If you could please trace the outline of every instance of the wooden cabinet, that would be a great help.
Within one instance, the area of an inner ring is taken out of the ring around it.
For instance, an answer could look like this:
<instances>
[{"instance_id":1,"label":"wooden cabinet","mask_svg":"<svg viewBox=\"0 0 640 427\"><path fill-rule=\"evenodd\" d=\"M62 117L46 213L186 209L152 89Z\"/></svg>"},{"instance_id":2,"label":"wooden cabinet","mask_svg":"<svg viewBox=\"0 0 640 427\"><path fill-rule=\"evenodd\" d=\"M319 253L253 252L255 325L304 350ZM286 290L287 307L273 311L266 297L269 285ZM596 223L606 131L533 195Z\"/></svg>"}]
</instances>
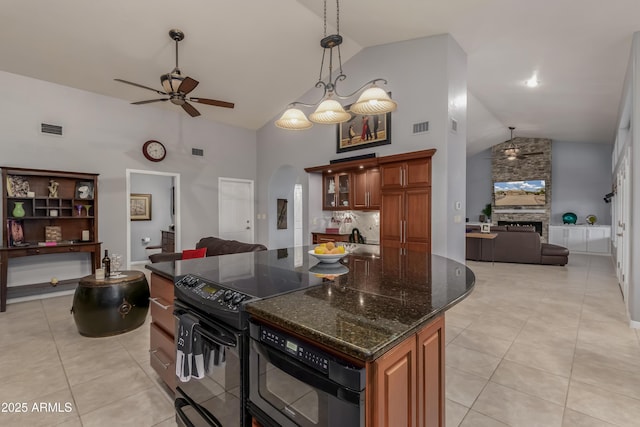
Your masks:
<instances>
[{"instance_id":1,"label":"wooden cabinet","mask_svg":"<svg viewBox=\"0 0 640 427\"><path fill-rule=\"evenodd\" d=\"M353 209L380 209L380 182L380 168L375 168L373 169L366 169L353 172Z\"/></svg>"},{"instance_id":2,"label":"wooden cabinet","mask_svg":"<svg viewBox=\"0 0 640 427\"><path fill-rule=\"evenodd\" d=\"M8 263L8 259L29 256L56 253L73 253L84 252L90 254L92 274L100 264L100 243L98 239L98 174L18 168L2 167L2 241L0 245L0 276L1 312L6 310ZM38 293L66 290L61 286L55 288L44 283L11 287L12 296L18 297ZM67 279L65 285L77 283L77 279Z\"/></svg>"},{"instance_id":3,"label":"wooden cabinet","mask_svg":"<svg viewBox=\"0 0 640 427\"><path fill-rule=\"evenodd\" d=\"M161 244L162 252L169 253L175 252L175 235L174 231L169 231L161 230Z\"/></svg>"},{"instance_id":4,"label":"wooden cabinet","mask_svg":"<svg viewBox=\"0 0 640 427\"><path fill-rule=\"evenodd\" d=\"M168 386L174 391L176 386L175 363L175 346L174 342L175 330L175 320L173 314L174 286L174 282L155 273L151 273L150 296L151 325L150 344L150 363L153 368Z\"/></svg>"},{"instance_id":5,"label":"wooden cabinet","mask_svg":"<svg viewBox=\"0 0 640 427\"><path fill-rule=\"evenodd\" d=\"M445 426L445 379L444 375L445 355L444 316L441 316L417 333L417 339L418 391L417 395L418 403L418 426Z\"/></svg>"},{"instance_id":6,"label":"wooden cabinet","mask_svg":"<svg viewBox=\"0 0 640 427\"><path fill-rule=\"evenodd\" d=\"M381 203L380 235L381 245L400 248L411 251L429 252L431 247L431 157L435 150L424 151L384 157L379 160L381 164L381 186L382 190Z\"/></svg>"},{"instance_id":7,"label":"wooden cabinet","mask_svg":"<svg viewBox=\"0 0 640 427\"><path fill-rule=\"evenodd\" d=\"M444 316L442 315L367 366L367 416L366 423L367 427L389 426L445 427L444 353L445 344L444 329Z\"/></svg>"},{"instance_id":8,"label":"wooden cabinet","mask_svg":"<svg viewBox=\"0 0 640 427\"><path fill-rule=\"evenodd\" d=\"M381 168L381 187L383 190L388 189L395 189L431 186L431 156L414 159L402 160L383 165ZM387 161L396 156L388 156L383 160ZM420 151L418 155L422 155Z\"/></svg>"},{"instance_id":9,"label":"wooden cabinet","mask_svg":"<svg viewBox=\"0 0 640 427\"><path fill-rule=\"evenodd\" d=\"M323 210L346 210L351 209L351 173L347 172L342 172L340 173L327 173L323 174Z\"/></svg>"},{"instance_id":10,"label":"wooden cabinet","mask_svg":"<svg viewBox=\"0 0 640 427\"><path fill-rule=\"evenodd\" d=\"M347 234L322 233L312 232L312 243L317 244L329 242L349 242L349 235Z\"/></svg>"}]
</instances>

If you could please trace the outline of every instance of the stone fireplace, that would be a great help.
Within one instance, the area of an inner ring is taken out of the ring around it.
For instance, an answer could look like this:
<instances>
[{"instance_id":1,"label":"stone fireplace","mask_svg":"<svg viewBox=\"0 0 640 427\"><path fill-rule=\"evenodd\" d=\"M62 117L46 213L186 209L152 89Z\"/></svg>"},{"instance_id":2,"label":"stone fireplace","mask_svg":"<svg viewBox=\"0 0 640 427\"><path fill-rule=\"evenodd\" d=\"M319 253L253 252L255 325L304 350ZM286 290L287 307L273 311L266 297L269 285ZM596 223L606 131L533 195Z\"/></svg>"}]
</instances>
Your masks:
<instances>
[{"instance_id":1,"label":"stone fireplace","mask_svg":"<svg viewBox=\"0 0 640 427\"><path fill-rule=\"evenodd\" d=\"M543 231L543 223L540 221L498 221L498 225L501 226L506 226L510 225L517 226L530 226L534 228L536 232L538 232L542 237Z\"/></svg>"},{"instance_id":2,"label":"stone fireplace","mask_svg":"<svg viewBox=\"0 0 640 427\"><path fill-rule=\"evenodd\" d=\"M536 180L540 179L545 181L545 205L537 206L496 206L492 199L492 224L497 225L504 223L522 224L532 222L539 223L539 231L542 242L548 242L548 230L551 214L552 179L551 172L551 140L544 138L528 138L516 137L512 140L520 150L521 157L514 160L508 160L503 150L508 146L510 141L492 146L492 176L493 182Z\"/></svg>"}]
</instances>

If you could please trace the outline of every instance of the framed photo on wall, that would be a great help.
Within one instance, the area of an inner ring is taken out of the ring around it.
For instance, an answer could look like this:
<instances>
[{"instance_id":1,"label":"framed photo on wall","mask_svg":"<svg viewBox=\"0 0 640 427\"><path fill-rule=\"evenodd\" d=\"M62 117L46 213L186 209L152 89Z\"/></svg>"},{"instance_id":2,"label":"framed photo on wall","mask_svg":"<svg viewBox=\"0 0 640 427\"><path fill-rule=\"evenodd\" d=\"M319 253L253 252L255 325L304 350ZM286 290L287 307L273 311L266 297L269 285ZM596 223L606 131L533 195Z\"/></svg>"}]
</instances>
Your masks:
<instances>
[{"instance_id":1,"label":"framed photo on wall","mask_svg":"<svg viewBox=\"0 0 640 427\"><path fill-rule=\"evenodd\" d=\"M135 194L131 193L130 196L130 217L131 221L151 220L151 194Z\"/></svg>"},{"instance_id":2,"label":"framed photo on wall","mask_svg":"<svg viewBox=\"0 0 640 427\"><path fill-rule=\"evenodd\" d=\"M345 152L377 146L391 144L391 113L361 116L351 113L351 119L337 125L337 153ZM345 107L345 111L349 109L350 105Z\"/></svg>"}]
</instances>

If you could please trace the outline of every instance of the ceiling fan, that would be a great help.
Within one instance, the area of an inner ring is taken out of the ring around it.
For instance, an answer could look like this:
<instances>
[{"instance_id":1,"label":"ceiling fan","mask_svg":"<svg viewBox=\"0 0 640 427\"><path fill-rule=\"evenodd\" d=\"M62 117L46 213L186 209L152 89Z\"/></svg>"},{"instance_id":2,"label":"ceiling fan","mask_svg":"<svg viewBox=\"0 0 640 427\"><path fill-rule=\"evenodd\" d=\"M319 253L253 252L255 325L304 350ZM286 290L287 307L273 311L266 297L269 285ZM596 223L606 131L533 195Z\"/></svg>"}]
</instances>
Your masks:
<instances>
[{"instance_id":1,"label":"ceiling fan","mask_svg":"<svg viewBox=\"0 0 640 427\"><path fill-rule=\"evenodd\" d=\"M520 148L514 143L513 134L515 127L509 126L511 134L510 140L508 141L509 145L502 150L508 161L509 160L523 159L529 156L537 155L541 155L544 153L542 152L522 153Z\"/></svg>"},{"instance_id":2,"label":"ceiling fan","mask_svg":"<svg viewBox=\"0 0 640 427\"><path fill-rule=\"evenodd\" d=\"M175 67L170 73L164 74L159 78L164 91L159 90L139 84L120 79L113 79L116 81L153 91L160 95L164 95L169 97L133 102L132 104L138 105L156 102L170 101L174 104L180 106L192 117L200 116L200 112L186 101L226 108L234 108L234 103L205 98L191 97L187 98L187 94L196 88L199 82L189 77L182 77L178 64L178 42L184 39L184 33L176 28L169 31L170 38L175 41L176 51L176 63Z\"/></svg>"}]
</instances>

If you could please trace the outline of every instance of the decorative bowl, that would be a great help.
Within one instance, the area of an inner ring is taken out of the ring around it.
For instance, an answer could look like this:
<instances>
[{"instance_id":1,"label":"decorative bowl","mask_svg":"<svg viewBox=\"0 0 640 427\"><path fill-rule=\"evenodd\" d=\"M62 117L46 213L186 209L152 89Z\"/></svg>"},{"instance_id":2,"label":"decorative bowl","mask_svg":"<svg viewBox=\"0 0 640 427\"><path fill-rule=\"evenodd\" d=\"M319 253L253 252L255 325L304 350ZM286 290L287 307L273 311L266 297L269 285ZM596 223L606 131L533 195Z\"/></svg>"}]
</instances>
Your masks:
<instances>
[{"instance_id":1,"label":"decorative bowl","mask_svg":"<svg viewBox=\"0 0 640 427\"><path fill-rule=\"evenodd\" d=\"M562 219L564 224L576 224L577 219L577 215L575 213L571 212L567 212L562 215Z\"/></svg>"},{"instance_id":2,"label":"decorative bowl","mask_svg":"<svg viewBox=\"0 0 640 427\"><path fill-rule=\"evenodd\" d=\"M595 215L591 214L586 217L587 224L593 225L597 222L597 218Z\"/></svg>"},{"instance_id":3,"label":"decorative bowl","mask_svg":"<svg viewBox=\"0 0 640 427\"><path fill-rule=\"evenodd\" d=\"M331 263L336 263L341 259L347 255L348 255L348 252L337 254L318 254L313 251L315 250L310 250L309 249L308 254L313 256L317 259L322 263L333 264Z\"/></svg>"}]
</instances>

